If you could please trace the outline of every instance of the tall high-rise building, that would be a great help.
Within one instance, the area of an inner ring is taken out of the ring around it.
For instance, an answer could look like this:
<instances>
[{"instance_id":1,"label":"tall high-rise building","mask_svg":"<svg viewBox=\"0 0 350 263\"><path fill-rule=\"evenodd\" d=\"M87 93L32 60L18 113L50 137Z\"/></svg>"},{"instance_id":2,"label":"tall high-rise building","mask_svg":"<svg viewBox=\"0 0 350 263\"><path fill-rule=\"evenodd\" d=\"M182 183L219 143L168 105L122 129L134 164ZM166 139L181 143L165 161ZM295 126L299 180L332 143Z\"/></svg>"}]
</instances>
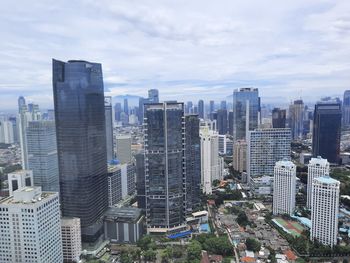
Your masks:
<instances>
[{"instance_id":1,"label":"tall high-rise building","mask_svg":"<svg viewBox=\"0 0 350 263\"><path fill-rule=\"evenodd\" d=\"M233 135L233 124L234 126L233 121L233 111L229 111L228 114L228 133L231 135Z\"/></svg>"},{"instance_id":2,"label":"tall high-rise building","mask_svg":"<svg viewBox=\"0 0 350 263\"><path fill-rule=\"evenodd\" d=\"M29 170L19 170L8 174L8 181L9 195L12 196L14 191L20 189L27 187L31 187L34 185L33 178L33 172Z\"/></svg>"},{"instance_id":3,"label":"tall high-rise building","mask_svg":"<svg viewBox=\"0 0 350 263\"><path fill-rule=\"evenodd\" d=\"M126 115L129 115L129 111L128 100L127 98L124 98L124 101L123 110Z\"/></svg>"},{"instance_id":4,"label":"tall high-rise building","mask_svg":"<svg viewBox=\"0 0 350 263\"><path fill-rule=\"evenodd\" d=\"M100 219L108 207L107 172L107 159L103 80L101 64L77 60L71 60L66 63L53 59L53 84L57 141L60 181L60 198L62 215L66 217L77 217L81 219L82 235L83 242L95 242L103 232L103 225Z\"/></svg>"},{"instance_id":5,"label":"tall high-rise building","mask_svg":"<svg viewBox=\"0 0 350 263\"><path fill-rule=\"evenodd\" d=\"M290 160L291 156L291 134L290 129L287 128L283 129L258 129L254 131L249 131L247 138L247 170L248 182L251 177L266 176L273 176L274 172L274 167L276 162L285 159Z\"/></svg>"},{"instance_id":6,"label":"tall high-rise building","mask_svg":"<svg viewBox=\"0 0 350 263\"><path fill-rule=\"evenodd\" d=\"M80 219L78 218L68 218L63 217L61 220L62 245L63 251L63 262L66 263L79 262L80 260L80 256L82 252L81 234L81 230Z\"/></svg>"},{"instance_id":7,"label":"tall high-rise building","mask_svg":"<svg viewBox=\"0 0 350 263\"><path fill-rule=\"evenodd\" d=\"M105 119L106 133L106 137L107 157L107 161L114 159L114 142L113 137L114 139L113 132L113 118L112 101L112 97L108 96L106 96L105 99Z\"/></svg>"},{"instance_id":8,"label":"tall high-rise building","mask_svg":"<svg viewBox=\"0 0 350 263\"><path fill-rule=\"evenodd\" d=\"M274 169L274 176L273 199L273 215L279 215L284 214L293 215L295 209L296 187L296 167L293 162L284 159L284 160L276 162Z\"/></svg>"},{"instance_id":9,"label":"tall high-rise building","mask_svg":"<svg viewBox=\"0 0 350 263\"><path fill-rule=\"evenodd\" d=\"M60 220L59 198L57 193L49 192L41 192L40 187L26 187L13 192L13 196L0 200L0 223L1 227L0 244L0 262L12 262L59 263L63 262L62 244Z\"/></svg>"},{"instance_id":10,"label":"tall high-rise building","mask_svg":"<svg viewBox=\"0 0 350 263\"><path fill-rule=\"evenodd\" d=\"M151 103L159 103L159 93L158 89L151 89L149 90L148 91L148 98Z\"/></svg>"},{"instance_id":11,"label":"tall high-rise building","mask_svg":"<svg viewBox=\"0 0 350 263\"><path fill-rule=\"evenodd\" d=\"M185 199L186 195L185 182L186 178L185 163L185 136L184 107L183 103L168 102L145 105L145 121L144 130L145 142L144 147L145 151L146 213L148 232L159 231L163 232L180 230L185 226L185 214L186 210Z\"/></svg>"},{"instance_id":12,"label":"tall high-rise building","mask_svg":"<svg viewBox=\"0 0 350 263\"><path fill-rule=\"evenodd\" d=\"M139 122L142 126L143 123L144 113L144 105L148 103L150 103L150 99L148 98L141 98L143 97L139 98L139 109L138 116Z\"/></svg>"},{"instance_id":13,"label":"tall high-rise building","mask_svg":"<svg viewBox=\"0 0 350 263\"><path fill-rule=\"evenodd\" d=\"M272 127L275 128L286 128L286 110L285 110L278 108L274 108L272 111Z\"/></svg>"},{"instance_id":14,"label":"tall high-rise building","mask_svg":"<svg viewBox=\"0 0 350 263\"><path fill-rule=\"evenodd\" d=\"M28 168L28 164L27 143L26 131L28 123L28 122L32 120L31 115L28 111L27 107L25 103L25 99L21 96L18 100L19 109L18 120L18 129L19 139L21 150L21 160L23 170Z\"/></svg>"},{"instance_id":15,"label":"tall high-rise building","mask_svg":"<svg viewBox=\"0 0 350 263\"><path fill-rule=\"evenodd\" d=\"M23 96L19 96L18 101L18 113L20 113L22 108L25 106L26 106L26 102L24 97Z\"/></svg>"},{"instance_id":16,"label":"tall high-rise building","mask_svg":"<svg viewBox=\"0 0 350 263\"><path fill-rule=\"evenodd\" d=\"M10 144L14 143L15 140L14 139L15 135L13 125L14 124L10 121L0 121L0 142L3 143Z\"/></svg>"},{"instance_id":17,"label":"tall high-rise building","mask_svg":"<svg viewBox=\"0 0 350 263\"><path fill-rule=\"evenodd\" d=\"M218 180L222 179L221 176L219 156L219 141L218 134L215 130L210 130L208 126L200 126L201 152L201 181L203 193L208 194L212 194L212 183L214 180Z\"/></svg>"},{"instance_id":18,"label":"tall high-rise building","mask_svg":"<svg viewBox=\"0 0 350 263\"><path fill-rule=\"evenodd\" d=\"M186 163L185 167L186 171L186 196L187 214L192 213L195 209L195 208L200 206L201 172L201 154L200 145L201 147L199 132L199 120L198 115L188 115L185 117L186 147L185 151L186 157Z\"/></svg>"},{"instance_id":19,"label":"tall high-rise building","mask_svg":"<svg viewBox=\"0 0 350 263\"><path fill-rule=\"evenodd\" d=\"M222 100L224 101L221 101L220 105L220 109L225 110L227 110L227 104L226 100Z\"/></svg>"},{"instance_id":20,"label":"tall high-rise building","mask_svg":"<svg viewBox=\"0 0 350 263\"><path fill-rule=\"evenodd\" d=\"M325 176L316 178L312 181L312 191L311 214L311 224L310 239L320 242L325 245L332 247L337 244L338 224L339 202L340 182L328 176Z\"/></svg>"},{"instance_id":21,"label":"tall high-rise building","mask_svg":"<svg viewBox=\"0 0 350 263\"><path fill-rule=\"evenodd\" d=\"M314 157L321 156L326 159L331 163L339 163L340 159L339 155L340 153L341 122L341 107L340 103L334 102L320 102L315 105L314 118L313 127L312 148Z\"/></svg>"},{"instance_id":22,"label":"tall high-rise building","mask_svg":"<svg viewBox=\"0 0 350 263\"><path fill-rule=\"evenodd\" d=\"M215 104L214 100L210 100L209 105L209 112L208 116L209 114L209 119L212 120L213 120L213 114L215 110Z\"/></svg>"},{"instance_id":23,"label":"tall high-rise building","mask_svg":"<svg viewBox=\"0 0 350 263\"><path fill-rule=\"evenodd\" d=\"M225 109L219 109L217 112L217 125L218 133L221 135L225 135L227 133L228 121L227 110Z\"/></svg>"},{"instance_id":24,"label":"tall high-rise building","mask_svg":"<svg viewBox=\"0 0 350 263\"><path fill-rule=\"evenodd\" d=\"M247 170L247 163L246 159L247 155L247 145L246 141L242 140L239 140L234 143L233 163L233 167L236 171L243 172Z\"/></svg>"},{"instance_id":25,"label":"tall high-rise building","mask_svg":"<svg viewBox=\"0 0 350 263\"><path fill-rule=\"evenodd\" d=\"M252 130L258 128L260 115L260 100L258 90L257 88L242 88L233 92L233 132L234 140L246 139L247 131Z\"/></svg>"},{"instance_id":26,"label":"tall high-rise building","mask_svg":"<svg viewBox=\"0 0 350 263\"><path fill-rule=\"evenodd\" d=\"M192 101L188 101L186 105L185 112L186 114L190 114L193 113L193 105Z\"/></svg>"},{"instance_id":27,"label":"tall high-rise building","mask_svg":"<svg viewBox=\"0 0 350 263\"><path fill-rule=\"evenodd\" d=\"M320 177L325 176L329 176L330 169L330 165L328 161L319 156L316 158L311 158L311 159L308 165L308 169L307 198L307 207L311 209L312 199L312 183L314 179Z\"/></svg>"},{"instance_id":28,"label":"tall high-rise building","mask_svg":"<svg viewBox=\"0 0 350 263\"><path fill-rule=\"evenodd\" d=\"M350 90L346 90L344 93L343 99L342 112L343 113L342 116L343 126L345 127L349 127L350 125Z\"/></svg>"},{"instance_id":29,"label":"tall high-rise building","mask_svg":"<svg viewBox=\"0 0 350 263\"><path fill-rule=\"evenodd\" d=\"M144 152L140 152L140 153L135 154L136 172L136 188L137 200L138 208L142 209L144 212L146 208L146 204L145 185L145 163Z\"/></svg>"},{"instance_id":30,"label":"tall high-rise building","mask_svg":"<svg viewBox=\"0 0 350 263\"><path fill-rule=\"evenodd\" d=\"M303 134L304 111L304 104L302 100L295 100L294 103L289 106L289 128L291 129L292 135L292 140L301 139Z\"/></svg>"},{"instance_id":31,"label":"tall high-rise building","mask_svg":"<svg viewBox=\"0 0 350 263\"><path fill-rule=\"evenodd\" d=\"M28 168L33 171L34 185L41 186L43 191L48 191L59 192L59 174L58 161L56 137L56 130L54 121L30 121L27 130L27 140L28 162Z\"/></svg>"},{"instance_id":32,"label":"tall high-rise building","mask_svg":"<svg viewBox=\"0 0 350 263\"><path fill-rule=\"evenodd\" d=\"M204 119L204 102L203 100L199 100L198 103L198 114L200 119Z\"/></svg>"},{"instance_id":33,"label":"tall high-rise building","mask_svg":"<svg viewBox=\"0 0 350 263\"><path fill-rule=\"evenodd\" d=\"M120 163L127 163L131 162L132 155L131 148L132 140L131 135L121 135L121 134L116 136L116 156Z\"/></svg>"},{"instance_id":34,"label":"tall high-rise building","mask_svg":"<svg viewBox=\"0 0 350 263\"><path fill-rule=\"evenodd\" d=\"M122 109L121 103L115 103L114 109L115 119L116 122L120 122L121 121L121 117Z\"/></svg>"}]
</instances>

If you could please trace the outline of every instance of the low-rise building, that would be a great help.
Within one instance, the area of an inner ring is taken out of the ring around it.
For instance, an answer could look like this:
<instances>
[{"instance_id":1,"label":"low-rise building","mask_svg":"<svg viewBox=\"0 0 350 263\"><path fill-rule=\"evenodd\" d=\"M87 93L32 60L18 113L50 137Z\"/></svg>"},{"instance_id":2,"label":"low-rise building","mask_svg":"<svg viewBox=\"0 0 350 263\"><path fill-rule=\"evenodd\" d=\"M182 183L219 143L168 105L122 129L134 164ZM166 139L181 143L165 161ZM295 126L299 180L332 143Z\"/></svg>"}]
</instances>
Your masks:
<instances>
[{"instance_id":1,"label":"low-rise building","mask_svg":"<svg viewBox=\"0 0 350 263\"><path fill-rule=\"evenodd\" d=\"M261 177L251 178L250 183L250 188L253 195L258 197L263 196L272 196L273 192L273 179L275 179L271 176L263 176Z\"/></svg>"}]
</instances>

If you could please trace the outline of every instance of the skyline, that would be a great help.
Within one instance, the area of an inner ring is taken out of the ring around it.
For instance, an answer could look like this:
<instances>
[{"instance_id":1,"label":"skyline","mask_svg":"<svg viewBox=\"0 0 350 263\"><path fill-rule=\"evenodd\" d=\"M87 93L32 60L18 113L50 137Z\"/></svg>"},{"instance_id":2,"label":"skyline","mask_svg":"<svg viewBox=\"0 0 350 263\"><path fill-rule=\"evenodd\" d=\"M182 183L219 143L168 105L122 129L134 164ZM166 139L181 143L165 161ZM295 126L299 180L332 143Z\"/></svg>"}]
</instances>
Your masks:
<instances>
[{"instance_id":1,"label":"skyline","mask_svg":"<svg viewBox=\"0 0 350 263\"><path fill-rule=\"evenodd\" d=\"M161 99L198 100L198 92L205 101L212 99L219 101L232 95L234 89L244 87L258 87L263 103L287 103L302 96L305 101L315 101L324 95L340 96L350 86L350 65L347 59L350 55L350 3L346 1L293 1L278 3L270 1L247 3L224 1L219 5L201 1L181 2L161 1L120 1L113 3L108 1L50 2L42 1L33 3L22 1L19 5L6 0L0 8L2 12L0 32L4 39L1 43L0 61L0 111L16 109L18 95L22 95L45 108L53 108L51 64L53 58L62 60L81 59L102 64L106 95L113 96L128 94L146 96L147 90L153 88L160 89Z\"/></svg>"}]
</instances>

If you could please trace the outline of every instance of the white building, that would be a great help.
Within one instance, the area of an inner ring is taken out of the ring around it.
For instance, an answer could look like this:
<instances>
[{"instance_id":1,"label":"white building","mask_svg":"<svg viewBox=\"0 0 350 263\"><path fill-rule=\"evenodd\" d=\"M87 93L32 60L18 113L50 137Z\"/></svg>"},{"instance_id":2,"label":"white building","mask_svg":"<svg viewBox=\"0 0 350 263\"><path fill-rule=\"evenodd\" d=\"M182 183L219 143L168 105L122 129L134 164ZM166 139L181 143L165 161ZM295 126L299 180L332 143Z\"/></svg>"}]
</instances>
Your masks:
<instances>
[{"instance_id":1,"label":"white building","mask_svg":"<svg viewBox=\"0 0 350 263\"><path fill-rule=\"evenodd\" d=\"M33 172L30 170L19 170L8 174L8 182L9 192L9 196L12 196L14 191L25 187L29 187L33 186Z\"/></svg>"},{"instance_id":2,"label":"white building","mask_svg":"<svg viewBox=\"0 0 350 263\"><path fill-rule=\"evenodd\" d=\"M248 131L247 142L247 165L248 183L251 177L266 176L273 176L275 163L283 159L290 160L291 152L291 133L290 129L286 128L277 128L275 129L259 129L252 131Z\"/></svg>"},{"instance_id":3,"label":"white building","mask_svg":"<svg viewBox=\"0 0 350 263\"><path fill-rule=\"evenodd\" d=\"M0 243L0 262L54 263L59 263L63 262L62 244L60 220L59 198L57 193L49 192L42 192L40 187L27 187L14 191L13 196L0 200L0 224L1 228Z\"/></svg>"},{"instance_id":4,"label":"white building","mask_svg":"<svg viewBox=\"0 0 350 263\"><path fill-rule=\"evenodd\" d=\"M328 176L324 176L316 178L312 181L312 192L311 215L311 220L312 224L310 236L310 240L317 240L323 244L328 245L332 247L337 244L338 224L339 200L340 182Z\"/></svg>"},{"instance_id":5,"label":"white building","mask_svg":"<svg viewBox=\"0 0 350 263\"><path fill-rule=\"evenodd\" d=\"M13 123L9 121L0 121L0 143L3 143L10 144L14 143L14 134Z\"/></svg>"},{"instance_id":6,"label":"white building","mask_svg":"<svg viewBox=\"0 0 350 263\"><path fill-rule=\"evenodd\" d=\"M312 158L309 163L308 166L308 174L307 195L307 207L311 209L312 195L312 183L314 178L325 176L329 176L330 166L329 162L325 159L324 159L319 156L316 158Z\"/></svg>"},{"instance_id":7,"label":"white building","mask_svg":"<svg viewBox=\"0 0 350 263\"><path fill-rule=\"evenodd\" d=\"M263 176L261 177L257 177L251 178L250 183L250 188L253 194L258 197L261 196L271 196L273 192L273 185L274 177L270 176Z\"/></svg>"},{"instance_id":8,"label":"white building","mask_svg":"<svg viewBox=\"0 0 350 263\"><path fill-rule=\"evenodd\" d=\"M121 163L127 163L131 162L132 155L131 148L132 140L130 135L120 135L116 136L116 152L117 158L120 162Z\"/></svg>"},{"instance_id":9,"label":"white building","mask_svg":"<svg viewBox=\"0 0 350 263\"><path fill-rule=\"evenodd\" d=\"M203 188L203 192L207 194L212 194L212 183L214 180L218 180L222 179L222 171L219 170L222 168L221 161L219 157L218 140L218 134L215 130L210 130L208 126L200 126L201 150L201 183Z\"/></svg>"},{"instance_id":10,"label":"white building","mask_svg":"<svg viewBox=\"0 0 350 263\"><path fill-rule=\"evenodd\" d=\"M292 215L295 209L296 187L296 166L292 162L285 159L286 160L276 162L274 169L274 177L273 200L273 215L285 214Z\"/></svg>"},{"instance_id":11,"label":"white building","mask_svg":"<svg viewBox=\"0 0 350 263\"><path fill-rule=\"evenodd\" d=\"M81 228L80 219L78 218L67 218L65 217L61 219L62 246L63 250L63 258L64 262L79 262L82 249L81 236Z\"/></svg>"}]
</instances>

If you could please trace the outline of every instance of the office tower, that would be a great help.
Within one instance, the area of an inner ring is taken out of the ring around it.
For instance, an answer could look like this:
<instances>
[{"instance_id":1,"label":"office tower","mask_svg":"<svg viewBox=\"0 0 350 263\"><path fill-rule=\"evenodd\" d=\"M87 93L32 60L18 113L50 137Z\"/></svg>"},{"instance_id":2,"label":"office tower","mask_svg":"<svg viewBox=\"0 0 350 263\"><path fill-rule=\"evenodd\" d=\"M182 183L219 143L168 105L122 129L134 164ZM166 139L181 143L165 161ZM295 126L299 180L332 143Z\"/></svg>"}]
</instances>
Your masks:
<instances>
[{"instance_id":1,"label":"office tower","mask_svg":"<svg viewBox=\"0 0 350 263\"><path fill-rule=\"evenodd\" d=\"M55 122L51 121L30 121L27 130L27 140L28 162L28 169L33 170L34 185L41 186L43 191L48 191L59 192L59 174L58 161L56 137L56 133Z\"/></svg>"},{"instance_id":2,"label":"office tower","mask_svg":"<svg viewBox=\"0 0 350 263\"><path fill-rule=\"evenodd\" d=\"M71 218L67 218L63 217L62 219L61 217L61 233L62 237L63 259L63 263L79 262L81 253L82 252L81 233L80 219L78 218L73 217Z\"/></svg>"},{"instance_id":3,"label":"office tower","mask_svg":"<svg viewBox=\"0 0 350 263\"><path fill-rule=\"evenodd\" d=\"M145 183L145 173L144 152L139 153L135 154L136 172L136 188L137 200L138 208L142 209L144 212L146 208Z\"/></svg>"},{"instance_id":4,"label":"office tower","mask_svg":"<svg viewBox=\"0 0 350 263\"><path fill-rule=\"evenodd\" d=\"M30 113L31 117L31 120L36 121L36 120L40 120L42 119L41 117L41 113L39 107L39 105L33 103L29 103L27 108L29 113Z\"/></svg>"},{"instance_id":5,"label":"office tower","mask_svg":"<svg viewBox=\"0 0 350 263\"><path fill-rule=\"evenodd\" d=\"M226 154L227 144L227 139L226 135L220 135L219 133L218 138L218 150L220 154Z\"/></svg>"},{"instance_id":6,"label":"office tower","mask_svg":"<svg viewBox=\"0 0 350 263\"><path fill-rule=\"evenodd\" d=\"M221 175L219 161L219 141L218 134L215 130L210 130L208 126L200 126L201 152L201 179L202 189L203 193L208 194L212 194L212 183L214 180L218 180L222 179L220 175Z\"/></svg>"},{"instance_id":7,"label":"office tower","mask_svg":"<svg viewBox=\"0 0 350 263\"><path fill-rule=\"evenodd\" d=\"M258 129L254 131L249 131L247 138L247 170L248 182L251 177L266 176L273 176L274 172L274 167L276 162L286 158L289 161L291 157L291 133L290 129L286 128L284 129Z\"/></svg>"},{"instance_id":8,"label":"office tower","mask_svg":"<svg viewBox=\"0 0 350 263\"><path fill-rule=\"evenodd\" d=\"M213 114L215 110L215 104L213 100L210 100L209 105L209 112L208 116L209 114L209 119L212 120L213 120Z\"/></svg>"},{"instance_id":9,"label":"office tower","mask_svg":"<svg viewBox=\"0 0 350 263\"><path fill-rule=\"evenodd\" d=\"M120 202L128 197L135 195L136 185L136 167L132 164L113 164L113 162L108 165L108 198L109 206L113 206Z\"/></svg>"},{"instance_id":10,"label":"office tower","mask_svg":"<svg viewBox=\"0 0 350 263\"><path fill-rule=\"evenodd\" d=\"M257 129L259 124L260 106L260 100L257 88L242 88L233 92L233 131L234 141L238 140L245 139L247 131Z\"/></svg>"},{"instance_id":11,"label":"office tower","mask_svg":"<svg viewBox=\"0 0 350 263\"><path fill-rule=\"evenodd\" d=\"M14 131L12 122L8 121L0 121L0 143L10 144L14 143Z\"/></svg>"},{"instance_id":12,"label":"office tower","mask_svg":"<svg viewBox=\"0 0 350 263\"><path fill-rule=\"evenodd\" d=\"M286 110L285 110L278 108L274 108L272 111L272 127L275 128L286 128Z\"/></svg>"},{"instance_id":13,"label":"office tower","mask_svg":"<svg viewBox=\"0 0 350 263\"><path fill-rule=\"evenodd\" d=\"M18 119L19 139L21 150L21 160L22 168L27 170L28 166L27 142L26 131L26 130L28 122L32 120L31 118L31 114L28 112L27 107L25 103L25 101L23 97L19 97L18 101L19 109Z\"/></svg>"},{"instance_id":14,"label":"office tower","mask_svg":"<svg viewBox=\"0 0 350 263\"><path fill-rule=\"evenodd\" d=\"M146 213L148 232L159 231L169 231L182 229L185 223L185 198L186 192L184 183L186 179L185 170L185 138L184 115L184 107L183 103L169 102L155 104L149 104L145 105L145 121L144 130L145 142L144 146L145 152L145 171L146 193Z\"/></svg>"},{"instance_id":15,"label":"office tower","mask_svg":"<svg viewBox=\"0 0 350 263\"><path fill-rule=\"evenodd\" d=\"M13 132L12 130L13 136L14 143L19 143L18 128L17 118L15 117L9 117L8 121L9 120L12 124L12 126Z\"/></svg>"},{"instance_id":16,"label":"office tower","mask_svg":"<svg viewBox=\"0 0 350 263\"><path fill-rule=\"evenodd\" d=\"M312 192L311 215L311 223L310 240L316 240L324 245L332 247L337 244L338 224L340 182L328 176L322 176L314 179L312 183Z\"/></svg>"},{"instance_id":17,"label":"office tower","mask_svg":"<svg viewBox=\"0 0 350 263\"><path fill-rule=\"evenodd\" d=\"M341 129L341 107L340 103L324 102L320 102L315 105L314 118L313 127L312 148L314 157L321 156L326 159L331 163L339 163Z\"/></svg>"},{"instance_id":18,"label":"office tower","mask_svg":"<svg viewBox=\"0 0 350 263\"><path fill-rule=\"evenodd\" d=\"M204 119L204 102L203 100L199 100L198 103L198 114L200 119Z\"/></svg>"},{"instance_id":19,"label":"office tower","mask_svg":"<svg viewBox=\"0 0 350 263\"><path fill-rule=\"evenodd\" d=\"M20 113L22 108L25 106L26 106L26 102L24 97L23 96L19 96L18 99L18 113Z\"/></svg>"},{"instance_id":20,"label":"office tower","mask_svg":"<svg viewBox=\"0 0 350 263\"><path fill-rule=\"evenodd\" d=\"M115 103L114 109L115 119L116 122L120 122L121 121L121 117L122 109L121 103Z\"/></svg>"},{"instance_id":21,"label":"office tower","mask_svg":"<svg viewBox=\"0 0 350 263\"><path fill-rule=\"evenodd\" d=\"M227 110L227 102L225 101L221 101L220 105L220 109L223 110Z\"/></svg>"},{"instance_id":22,"label":"office tower","mask_svg":"<svg viewBox=\"0 0 350 263\"><path fill-rule=\"evenodd\" d=\"M123 111L126 115L129 115L129 111L128 100L127 98L124 98L124 102Z\"/></svg>"},{"instance_id":23,"label":"office tower","mask_svg":"<svg viewBox=\"0 0 350 263\"><path fill-rule=\"evenodd\" d=\"M308 165L308 170L307 191L307 207L311 209L312 195L312 183L315 178L326 176L329 176L330 169L330 165L326 158L325 160L319 156L316 158L311 158L311 159Z\"/></svg>"},{"instance_id":24,"label":"office tower","mask_svg":"<svg viewBox=\"0 0 350 263\"><path fill-rule=\"evenodd\" d=\"M274 169L274 176L273 199L273 215L282 215L284 214L293 215L295 209L296 187L296 167L293 162L287 160L286 158L281 161L276 162Z\"/></svg>"},{"instance_id":25,"label":"office tower","mask_svg":"<svg viewBox=\"0 0 350 263\"><path fill-rule=\"evenodd\" d=\"M219 109L217 112L217 121L218 133L221 135L225 135L227 133L228 121L227 110L223 109Z\"/></svg>"},{"instance_id":26,"label":"office tower","mask_svg":"<svg viewBox=\"0 0 350 263\"><path fill-rule=\"evenodd\" d=\"M113 132L113 120L112 101L112 97L108 96L106 96L105 99L105 119L106 133L106 137L107 157L107 161L114 159L114 142L113 137L114 139Z\"/></svg>"},{"instance_id":27,"label":"office tower","mask_svg":"<svg viewBox=\"0 0 350 263\"><path fill-rule=\"evenodd\" d=\"M116 138L116 156L120 163L127 163L131 162L132 155L131 150L132 139L130 135L117 135Z\"/></svg>"},{"instance_id":28,"label":"office tower","mask_svg":"<svg viewBox=\"0 0 350 263\"><path fill-rule=\"evenodd\" d=\"M291 130L292 136L292 140L302 139L303 131L304 111L304 104L302 100L295 100L294 103L289 106L289 127Z\"/></svg>"},{"instance_id":29,"label":"office tower","mask_svg":"<svg viewBox=\"0 0 350 263\"><path fill-rule=\"evenodd\" d=\"M350 90L346 90L344 93L343 97L342 114L343 112L342 118L342 122L344 127L349 127L350 125Z\"/></svg>"},{"instance_id":30,"label":"office tower","mask_svg":"<svg viewBox=\"0 0 350 263\"><path fill-rule=\"evenodd\" d=\"M233 111L229 111L228 114L228 134L233 135Z\"/></svg>"},{"instance_id":31,"label":"office tower","mask_svg":"<svg viewBox=\"0 0 350 263\"><path fill-rule=\"evenodd\" d=\"M29 170L19 170L8 174L8 180L9 196L12 196L14 191L25 187L29 187L33 186L33 172Z\"/></svg>"},{"instance_id":32,"label":"office tower","mask_svg":"<svg viewBox=\"0 0 350 263\"><path fill-rule=\"evenodd\" d=\"M47 110L48 116L47 120L49 120L54 121L55 119L54 114L55 116L55 113L53 109L49 109Z\"/></svg>"},{"instance_id":33,"label":"office tower","mask_svg":"<svg viewBox=\"0 0 350 263\"><path fill-rule=\"evenodd\" d=\"M186 145L185 154L186 166L185 164L186 172L186 195L187 213L189 214L193 212L195 208L200 206L200 198L201 176L201 156L199 130L199 120L198 115L187 115L185 118L185 125L186 139L185 137Z\"/></svg>"},{"instance_id":34,"label":"office tower","mask_svg":"<svg viewBox=\"0 0 350 263\"><path fill-rule=\"evenodd\" d=\"M193 105L192 101L188 101L186 107L186 111L185 112L186 114L190 114L193 113Z\"/></svg>"},{"instance_id":35,"label":"office tower","mask_svg":"<svg viewBox=\"0 0 350 263\"><path fill-rule=\"evenodd\" d=\"M158 89L152 89L148 90L148 96L149 102L154 103L159 103L159 93Z\"/></svg>"},{"instance_id":36,"label":"office tower","mask_svg":"<svg viewBox=\"0 0 350 263\"><path fill-rule=\"evenodd\" d=\"M242 172L247 170L247 160L246 162L247 154L247 145L246 141L242 140L239 140L234 143L233 164L233 168L237 171Z\"/></svg>"},{"instance_id":37,"label":"office tower","mask_svg":"<svg viewBox=\"0 0 350 263\"><path fill-rule=\"evenodd\" d=\"M104 102L104 91L101 64L77 60L71 60L66 63L53 59L53 84L57 142L60 182L60 198L62 215L66 217L77 217L81 219L82 236L83 242L93 242L97 240L101 232L103 226L100 220L108 205L107 174L107 159L105 117Z\"/></svg>"},{"instance_id":38,"label":"office tower","mask_svg":"<svg viewBox=\"0 0 350 263\"><path fill-rule=\"evenodd\" d=\"M41 192L40 186L32 188L27 187L14 191L13 196L0 200L0 223L1 227L0 244L0 262L12 262L59 263L63 262L62 245L59 204L59 198L57 193L49 192Z\"/></svg>"}]
</instances>

